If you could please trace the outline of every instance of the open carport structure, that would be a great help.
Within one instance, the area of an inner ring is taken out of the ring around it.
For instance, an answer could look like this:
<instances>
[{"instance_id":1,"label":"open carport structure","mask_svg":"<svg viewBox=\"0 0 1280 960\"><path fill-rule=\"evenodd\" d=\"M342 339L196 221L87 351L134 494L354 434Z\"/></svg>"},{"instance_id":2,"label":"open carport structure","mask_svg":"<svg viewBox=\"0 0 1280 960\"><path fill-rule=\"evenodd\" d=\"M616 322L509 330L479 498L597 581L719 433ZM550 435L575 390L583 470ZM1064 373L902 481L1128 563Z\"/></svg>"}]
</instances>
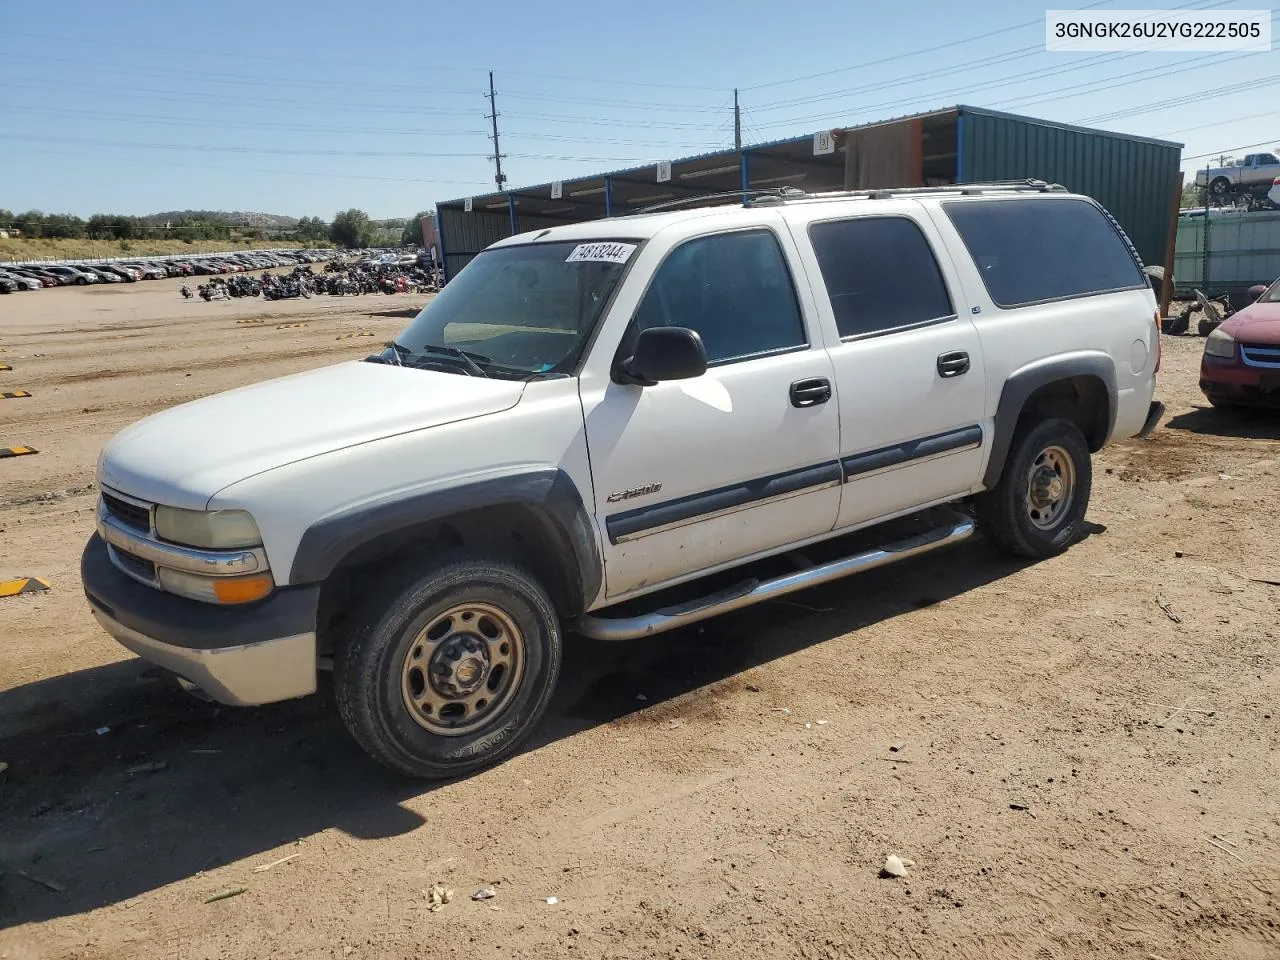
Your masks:
<instances>
[{"instance_id":1,"label":"open carport structure","mask_svg":"<svg viewBox=\"0 0 1280 960\"><path fill-rule=\"evenodd\" d=\"M737 202L742 191L794 187L810 192L849 189L920 186L1032 178L1043 179L1096 198L1118 219L1147 263L1166 264L1181 185L1180 160L1181 144L1067 125L965 106L958 106L877 123L829 129L789 139L446 202L436 205L445 275L451 278L487 245L511 235L576 222L626 214L657 204L698 196L718 197L708 202Z\"/></svg>"}]
</instances>

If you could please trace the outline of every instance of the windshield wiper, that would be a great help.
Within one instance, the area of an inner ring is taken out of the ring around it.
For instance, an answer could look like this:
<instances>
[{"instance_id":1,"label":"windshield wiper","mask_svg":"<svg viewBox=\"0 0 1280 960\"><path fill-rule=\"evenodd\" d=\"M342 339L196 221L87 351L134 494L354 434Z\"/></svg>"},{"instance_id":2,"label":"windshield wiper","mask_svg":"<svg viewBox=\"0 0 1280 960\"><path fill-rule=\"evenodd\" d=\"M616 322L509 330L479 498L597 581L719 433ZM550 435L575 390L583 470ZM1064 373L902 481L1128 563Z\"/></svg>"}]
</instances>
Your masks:
<instances>
[{"instance_id":1,"label":"windshield wiper","mask_svg":"<svg viewBox=\"0 0 1280 960\"><path fill-rule=\"evenodd\" d=\"M383 360L380 354L369 358L375 360L382 364L392 364L392 362L398 366L404 366L404 357L407 357L411 350L402 343L397 343L396 340L387 340L387 345L395 360ZM402 352L404 356L400 356Z\"/></svg>"},{"instance_id":2,"label":"windshield wiper","mask_svg":"<svg viewBox=\"0 0 1280 960\"><path fill-rule=\"evenodd\" d=\"M468 372L474 376L487 377L489 376L476 360L490 362L489 358L476 354L471 354L455 347L446 345L427 344L421 348L422 352L435 352L454 357L462 361Z\"/></svg>"}]
</instances>

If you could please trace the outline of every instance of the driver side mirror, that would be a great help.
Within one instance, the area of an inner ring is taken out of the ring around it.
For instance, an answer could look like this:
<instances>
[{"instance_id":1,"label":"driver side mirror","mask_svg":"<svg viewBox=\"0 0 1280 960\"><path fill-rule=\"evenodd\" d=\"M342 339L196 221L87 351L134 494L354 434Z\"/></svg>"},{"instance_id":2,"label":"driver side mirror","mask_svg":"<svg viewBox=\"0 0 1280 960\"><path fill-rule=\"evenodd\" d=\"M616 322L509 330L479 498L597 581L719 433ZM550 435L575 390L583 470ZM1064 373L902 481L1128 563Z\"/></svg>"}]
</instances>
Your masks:
<instances>
[{"instance_id":1,"label":"driver side mirror","mask_svg":"<svg viewBox=\"0 0 1280 960\"><path fill-rule=\"evenodd\" d=\"M641 331L636 342L634 353L621 362L614 378L620 382L642 386L651 386L663 381L696 378L707 370L707 356L700 335L692 329L680 327L653 327Z\"/></svg>"}]
</instances>

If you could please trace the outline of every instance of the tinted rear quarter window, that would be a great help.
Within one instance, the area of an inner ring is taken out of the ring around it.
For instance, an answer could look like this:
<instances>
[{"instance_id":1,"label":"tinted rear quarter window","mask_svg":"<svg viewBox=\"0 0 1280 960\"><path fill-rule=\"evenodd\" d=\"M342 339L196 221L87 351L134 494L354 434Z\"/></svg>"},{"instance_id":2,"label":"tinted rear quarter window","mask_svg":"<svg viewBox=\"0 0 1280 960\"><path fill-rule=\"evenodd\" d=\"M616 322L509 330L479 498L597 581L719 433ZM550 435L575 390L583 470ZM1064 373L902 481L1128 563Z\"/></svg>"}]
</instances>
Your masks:
<instances>
[{"instance_id":1,"label":"tinted rear quarter window","mask_svg":"<svg viewBox=\"0 0 1280 960\"><path fill-rule=\"evenodd\" d=\"M1144 278L1126 243L1104 213L1092 203L1077 199L1023 198L1011 200L954 201L942 204L974 260L992 301L1003 308L1134 288L1144 285Z\"/></svg>"}]
</instances>

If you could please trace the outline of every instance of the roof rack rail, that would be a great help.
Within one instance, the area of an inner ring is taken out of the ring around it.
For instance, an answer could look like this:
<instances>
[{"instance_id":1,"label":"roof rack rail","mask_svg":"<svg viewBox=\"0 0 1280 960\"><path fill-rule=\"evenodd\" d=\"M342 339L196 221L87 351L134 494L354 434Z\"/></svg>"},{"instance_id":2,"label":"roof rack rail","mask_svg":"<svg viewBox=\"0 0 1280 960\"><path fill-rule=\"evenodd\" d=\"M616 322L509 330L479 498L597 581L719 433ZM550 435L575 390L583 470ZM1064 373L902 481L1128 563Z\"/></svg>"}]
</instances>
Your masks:
<instances>
[{"instance_id":1,"label":"roof rack rail","mask_svg":"<svg viewBox=\"0 0 1280 960\"><path fill-rule=\"evenodd\" d=\"M810 193L798 188L788 186L779 188L738 190L692 195L642 207L617 216L623 217L704 204L719 200L741 200L745 206L783 203L797 201L860 197L872 199L890 199L895 197L955 193L965 196L981 195L990 192L1066 192L1066 188L1058 184L1030 178L1020 180L994 181L918 187L850 189Z\"/></svg>"},{"instance_id":2,"label":"roof rack rail","mask_svg":"<svg viewBox=\"0 0 1280 960\"><path fill-rule=\"evenodd\" d=\"M645 206L616 216L621 217L639 215L690 205L696 205L717 200L721 200L770 197L778 199L787 191L796 189L784 187L782 188L736 190L692 195ZM803 194L803 190L796 193Z\"/></svg>"},{"instance_id":3,"label":"roof rack rail","mask_svg":"<svg viewBox=\"0 0 1280 960\"><path fill-rule=\"evenodd\" d=\"M797 191L783 195L773 195L763 199L767 202L784 202L788 200L816 200L846 197L863 197L871 199L888 199L901 196L930 195L944 193L958 193L965 196L980 195L990 192L1009 191L1036 192L1066 192L1066 188L1058 184L1029 178L1009 181L990 181L933 186L890 188L870 188L826 191L815 193Z\"/></svg>"}]
</instances>

